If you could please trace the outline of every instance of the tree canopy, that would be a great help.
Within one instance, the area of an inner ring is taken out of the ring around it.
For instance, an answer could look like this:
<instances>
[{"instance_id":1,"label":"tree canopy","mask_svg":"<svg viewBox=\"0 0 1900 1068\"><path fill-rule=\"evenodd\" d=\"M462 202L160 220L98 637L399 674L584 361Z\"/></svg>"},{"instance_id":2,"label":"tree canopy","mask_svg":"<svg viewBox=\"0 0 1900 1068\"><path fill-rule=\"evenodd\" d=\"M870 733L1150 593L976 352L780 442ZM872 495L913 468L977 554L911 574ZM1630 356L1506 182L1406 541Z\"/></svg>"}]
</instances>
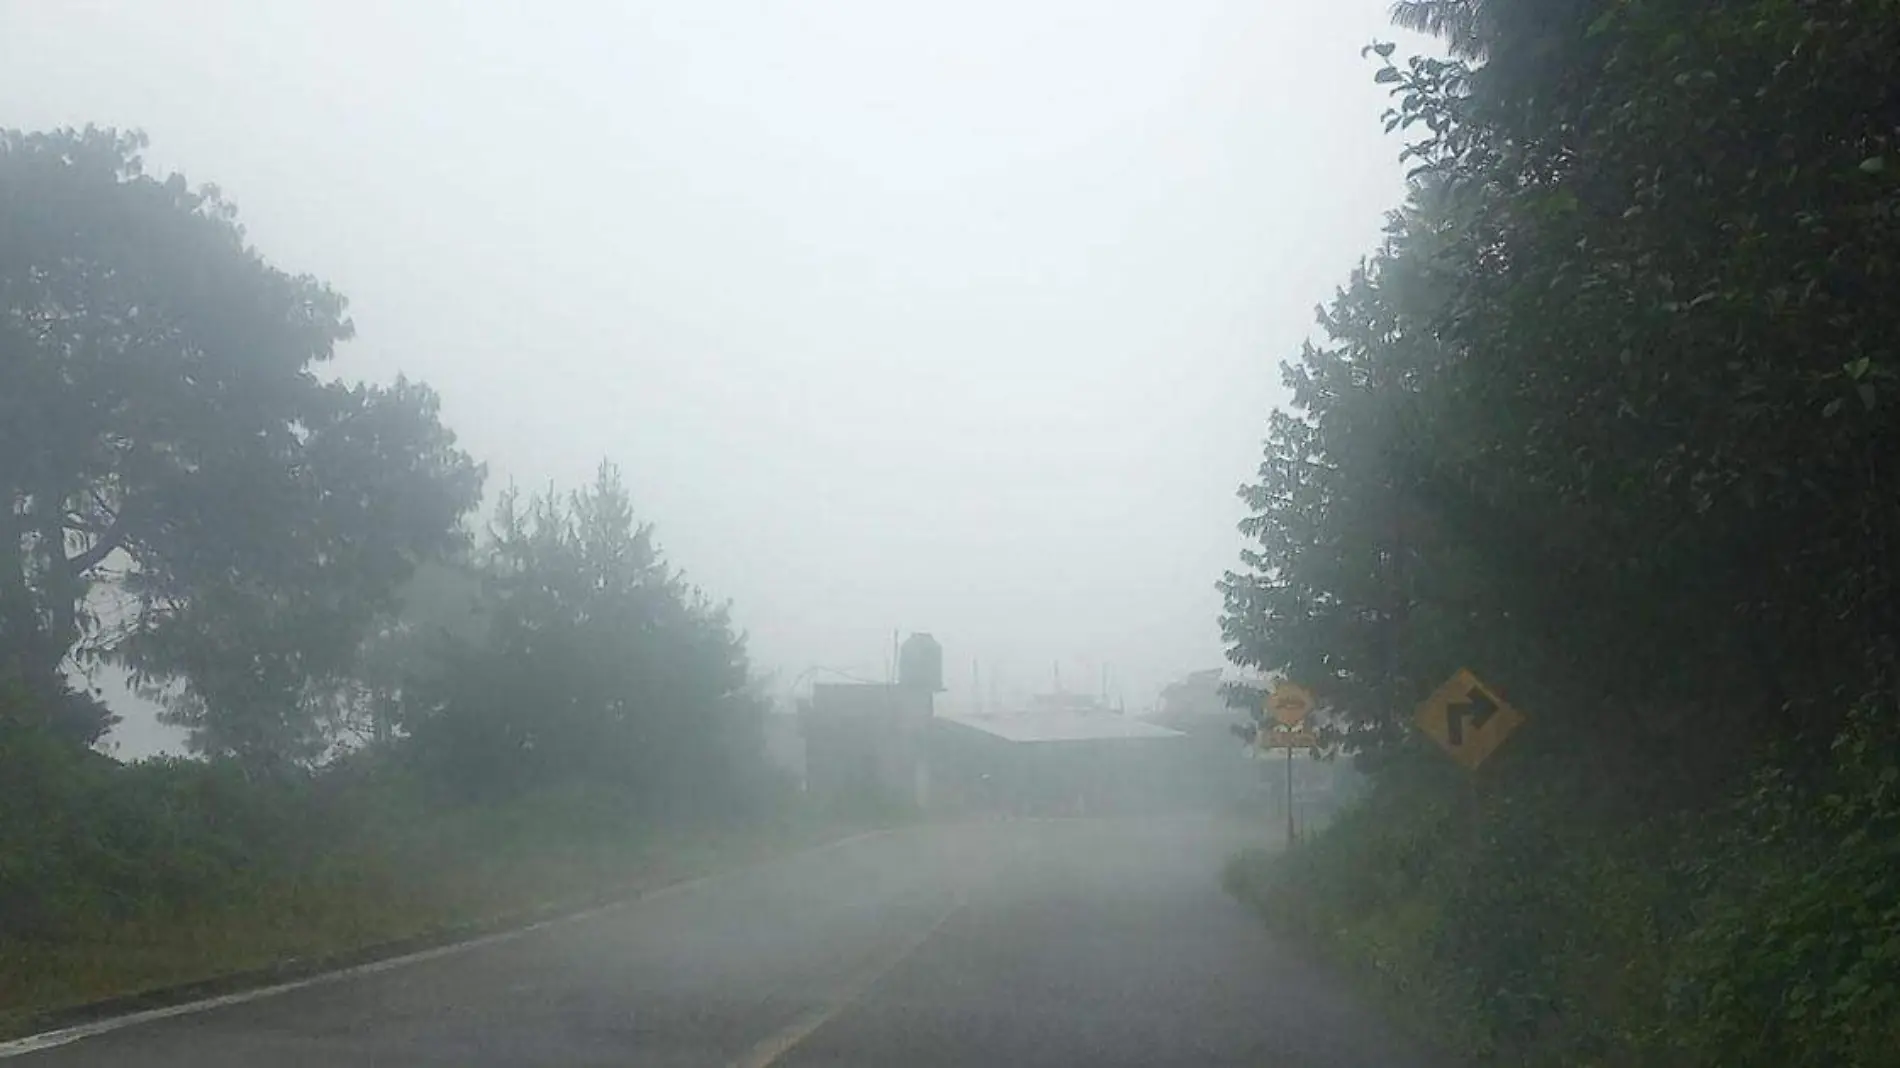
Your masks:
<instances>
[{"instance_id":1,"label":"tree canopy","mask_svg":"<svg viewBox=\"0 0 1900 1068\"><path fill-rule=\"evenodd\" d=\"M483 476L439 421L434 393L406 380L385 387L324 382L314 371L351 332L343 298L318 280L273 269L247 242L232 207L214 189L144 174L139 135L91 130L0 134L0 495L0 643L11 671L43 695L57 693L76 654L115 658L168 700L200 749L260 761L306 757L316 742L300 694L342 665L364 627L421 558L454 548ZM96 717L74 729L93 736L105 725Z\"/></svg>"},{"instance_id":2,"label":"tree canopy","mask_svg":"<svg viewBox=\"0 0 1900 1068\"><path fill-rule=\"evenodd\" d=\"M743 638L732 628L726 607L713 602L666 563L654 541L653 527L638 520L616 467L603 463L592 486L568 494L550 491L525 499L513 490L503 493L475 566L484 586L475 609L480 625L460 635L446 635L436 670L418 677L402 698L403 725L419 758L432 763L460 788L476 794L505 794L563 779L613 781L655 803L721 803L735 796L757 753L760 705L752 692Z\"/></svg>"},{"instance_id":3,"label":"tree canopy","mask_svg":"<svg viewBox=\"0 0 1900 1068\"><path fill-rule=\"evenodd\" d=\"M1371 47L1412 172L1410 194L1379 247L1320 313L1320 336L1283 367L1293 404L1270 417L1240 564L1222 583L1230 658L1313 687L1376 782L1370 803L1266 880L1265 911L1387 975L1439 1035L1491 1064L1889 1064L1900 1003L1900 945L1892 941L1900 739L1900 407L1895 401L1900 305L1888 299L1900 260L1900 3L1788 0L1423 0L1399 5L1401 21L1445 36L1450 57ZM1474 778L1440 757L1409 724L1416 704L1461 666L1502 690L1530 719Z\"/></svg>"},{"instance_id":4,"label":"tree canopy","mask_svg":"<svg viewBox=\"0 0 1900 1068\"><path fill-rule=\"evenodd\" d=\"M1543 710L1541 725L1588 753L1680 781L1686 770L1719 779L1740 755L1780 741L1826 742L1855 702L1894 693L1896 493L1895 304L1884 299L1896 271L1900 22L1895 4L1538 1L1510 4L1402 4L1410 24L1471 39L1449 59L1376 49L1414 169L1410 202L1392 217L1386 241L1321 315L1322 337L1285 368L1295 407L1273 417L1258 481L1246 490L1252 548L1224 584L1232 658L1318 684L1372 756L1405 738L1411 704L1461 663L1517 688Z\"/></svg>"}]
</instances>

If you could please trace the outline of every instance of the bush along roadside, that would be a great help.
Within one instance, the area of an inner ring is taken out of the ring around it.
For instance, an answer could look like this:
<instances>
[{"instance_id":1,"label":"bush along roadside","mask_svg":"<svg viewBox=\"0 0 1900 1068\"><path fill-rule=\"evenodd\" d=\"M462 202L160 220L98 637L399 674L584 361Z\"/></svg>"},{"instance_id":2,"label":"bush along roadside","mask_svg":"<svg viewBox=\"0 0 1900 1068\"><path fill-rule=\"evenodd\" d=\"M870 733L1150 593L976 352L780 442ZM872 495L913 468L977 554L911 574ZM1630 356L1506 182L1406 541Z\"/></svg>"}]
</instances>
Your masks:
<instances>
[{"instance_id":1,"label":"bush along roadside","mask_svg":"<svg viewBox=\"0 0 1900 1068\"><path fill-rule=\"evenodd\" d=\"M881 825L875 816L814 811L792 796L696 820L656 819L634 793L600 784L570 783L487 802L467 802L398 764L365 758L312 775L253 780L231 761L152 760L126 765L7 725L0 717L0 1037L29 1033L89 1016L259 985L529 922Z\"/></svg>"},{"instance_id":2,"label":"bush along roadside","mask_svg":"<svg viewBox=\"0 0 1900 1068\"><path fill-rule=\"evenodd\" d=\"M1467 786L1433 754L1414 749L1379 777L1371 793L1320 835L1288 853L1249 852L1230 860L1226 884L1274 929L1338 967L1412 1032L1476 1063L1545 1066L1697 1065L1836 1068L1900 1064L1900 752L1893 729L1864 712L1841 731L1824 774L1799 782L1771 762L1723 801L1693 815L1627 820L1592 817L1602 807L1581 782L1536 767L1555 754L1531 753L1483 799L1482 823L1473 834Z\"/></svg>"}]
</instances>

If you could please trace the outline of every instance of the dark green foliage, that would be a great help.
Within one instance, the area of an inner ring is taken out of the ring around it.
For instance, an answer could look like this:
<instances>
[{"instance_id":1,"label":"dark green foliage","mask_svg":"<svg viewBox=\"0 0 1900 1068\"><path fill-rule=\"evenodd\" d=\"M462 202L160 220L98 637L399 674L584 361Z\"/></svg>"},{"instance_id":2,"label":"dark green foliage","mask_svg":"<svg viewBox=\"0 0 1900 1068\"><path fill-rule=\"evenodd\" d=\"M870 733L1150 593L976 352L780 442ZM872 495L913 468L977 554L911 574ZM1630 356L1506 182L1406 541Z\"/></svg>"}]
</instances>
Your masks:
<instances>
[{"instance_id":1,"label":"dark green foliage","mask_svg":"<svg viewBox=\"0 0 1900 1068\"><path fill-rule=\"evenodd\" d=\"M39 718L20 712L16 695L0 699L0 930L0 1036L43 1025L36 1013L89 1000L273 965L288 958L313 960L394 940L449 933L560 903L584 903L653 879L686 874L728 850L791 846L824 833L787 808L761 810L761 782L703 784L691 810L657 804L638 780L555 776L470 798L465 776L445 784L415 768L401 751L374 745L310 770L259 776L232 758L151 760L125 765L25 724ZM432 763L429 771L467 771Z\"/></svg>"},{"instance_id":2,"label":"dark green foliage","mask_svg":"<svg viewBox=\"0 0 1900 1068\"><path fill-rule=\"evenodd\" d=\"M141 137L93 130L0 134L0 524L0 671L22 694L7 714L20 727L89 744L109 719L63 677L77 658L104 657L128 667L202 753L293 781L355 744L401 742L406 757L465 787L510 793L571 779L613 783L637 796L730 800L756 746L757 723L744 649L725 612L663 562L610 467L587 492L521 501L505 494L490 538L471 563L444 563L465 547L460 517L474 505L482 475L440 423L434 393L404 379L387 388L322 381L313 372L352 331L342 298L317 281L272 269L245 241L232 209L214 190L142 173Z\"/></svg>"},{"instance_id":3,"label":"dark green foliage","mask_svg":"<svg viewBox=\"0 0 1900 1068\"><path fill-rule=\"evenodd\" d=\"M1501 26L1475 71L1423 58L1393 69L1396 123L1431 132L1412 149L1425 171L1386 248L1341 293L1323 319L1328 338L1287 370L1301 416L1276 416L1248 530L1261 544L1229 581L1228 627L1237 660L1313 678L1365 730L1383 730L1458 660L1502 674L1550 718L1609 717L1639 760L1668 761L1720 734L1709 774L1732 772L1720 759L1796 732L1819 753L1868 672L1886 672L1893 626L1895 409L1883 400L1897 310L1885 298L1900 188L1883 176L1900 26L1889 4L1845 5L1825 15L1784 3L1496 6ZM1634 714L1649 703L1668 707L1666 717Z\"/></svg>"},{"instance_id":4,"label":"dark green foliage","mask_svg":"<svg viewBox=\"0 0 1900 1068\"><path fill-rule=\"evenodd\" d=\"M56 694L71 656L115 658L165 697L200 749L263 766L311 759L321 748L303 693L339 671L364 627L421 558L456 545L459 517L474 504L482 475L436 419L436 400L425 387L400 381L388 388L323 382L312 372L352 330L342 297L312 278L277 271L246 243L233 208L212 189L143 174L140 137L92 129L31 134L0 130L0 651L20 679L43 695Z\"/></svg>"},{"instance_id":5,"label":"dark green foliage","mask_svg":"<svg viewBox=\"0 0 1900 1068\"><path fill-rule=\"evenodd\" d=\"M127 766L23 723L17 690L0 714L0 941L70 937L97 925L187 908L213 909L289 868L288 858L320 848L321 823L314 823L288 782L266 787L250 783L236 763L159 760Z\"/></svg>"},{"instance_id":6,"label":"dark green foliage","mask_svg":"<svg viewBox=\"0 0 1900 1068\"><path fill-rule=\"evenodd\" d=\"M316 280L275 270L250 246L217 192L141 172L142 137L93 130L0 134L0 1032L27 1022L16 1012L425 932L555 900L586 899L652 868L643 845L672 833L731 834L733 817L759 818L779 788L764 773L759 700L729 614L664 563L611 466L582 493L502 500L488 542L471 550L461 521L478 500L483 471L457 448L429 388L400 379L386 387L323 381L316 369L351 332L343 299ZM120 763L91 749L113 718L71 682L75 667L126 667L203 759Z\"/></svg>"},{"instance_id":7,"label":"dark green foliage","mask_svg":"<svg viewBox=\"0 0 1900 1068\"><path fill-rule=\"evenodd\" d=\"M1702 892L1680 953L1681 981L1673 986L1672 1008L1682 1017L1701 1021L1695 1033L1714 1062L1803 1065L1886 1064L1900 1056L1900 868L1900 733L1891 721L1863 709L1833 745L1833 771L1820 790L1804 789L1773 766L1756 775L1715 830L1714 847L1682 867L1684 883Z\"/></svg>"},{"instance_id":8,"label":"dark green foliage","mask_svg":"<svg viewBox=\"0 0 1900 1068\"><path fill-rule=\"evenodd\" d=\"M1539 773L1561 771L1549 755L1521 760L1484 791L1482 841L1475 841L1457 772L1431 752L1395 754L1366 802L1342 815L1328 832L1285 857L1242 857L1229 871L1229 885L1275 926L1336 958L1419 1032L1486 1063L1521 1065L1721 1065L1804 1068L1893 1064L1900 1034L1900 885L1892 878L1900 859L1900 765L1893 728L1860 714L1843 734L1816 791L1769 767L1736 786L1730 799L1704 812L1617 822L1577 818L1581 786Z\"/></svg>"},{"instance_id":9,"label":"dark green foliage","mask_svg":"<svg viewBox=\"0 0 1900 1068\"><path fill-rule=\"evenodd\" d=\"M1275 907L1310 910L1318 933L1402 971L1385 979L1443 1004L1428 1020L1479 1021L1459 1041L1508 1063L1835 1064L1892 1064L1896 1035L1893 850L1889 756L1900 715L1900 406L1894 405L1900 252L1900 3L1630 0L1399 4L1404 22L1450 36L1454 59L1379 57L1415 183L1384 244L1322 314L1324 336L1285 369L1295 411L1274 415L1245 533L1256 542L1224 584L1232 658L1310 684L1343 723L1384 800L1341 826L1276 882ZM1481 777L1485 832L1472 841L1459 777L1418 746L1408 722L1415 703L1461 665L1501 687L1532 719Z\"/></svg>"},{"instance_id":10,"label":"dark green foliage","mask_svg":"<svg viewBox=\"0 0 1900 1068\"><path fill-rule=\"evenodd\" d=\"M481 635L446 640L436 673L406 691L402 712L410 749L458 788L473 795L502 796L561 780L614 783L657 804L690 809L731 805L760 768L762 708L751 693L743 642L730 625L726 609L683 580L659 555L650 526L637 521L616 469L604 463L593 486L571 494L548 493L523 502L512 490L501 498L478 571L485 585L476 609Z\"/></svg>"}]
</instances>

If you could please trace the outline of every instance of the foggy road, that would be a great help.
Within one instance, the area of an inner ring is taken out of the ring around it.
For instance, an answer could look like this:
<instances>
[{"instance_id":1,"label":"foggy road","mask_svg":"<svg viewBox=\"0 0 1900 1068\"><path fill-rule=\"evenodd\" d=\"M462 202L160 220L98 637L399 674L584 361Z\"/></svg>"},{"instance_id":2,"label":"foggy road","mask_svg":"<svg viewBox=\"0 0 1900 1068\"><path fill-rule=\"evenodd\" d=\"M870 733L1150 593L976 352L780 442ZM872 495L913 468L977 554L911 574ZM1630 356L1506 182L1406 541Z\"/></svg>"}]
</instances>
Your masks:
<instances>
[{"instance_id":1,"label":"foggy road","mask_svg":"<svg viewBox=\"0 0 1900 1068\"><path fill-rule=\"evenodd\" d=\"M915 1065L1270 1065L1279 1068L1394 1068L1423 1063L1332 984L1302 966L1219 888L1222 857L1247 840L1244 830L1197 820L1023 821L914 828L867 837L736 872L514 939L372 974L117 1030L11 1060L24 1068L72 1066L539 1065Z\"/></svg>"}]
</instances>

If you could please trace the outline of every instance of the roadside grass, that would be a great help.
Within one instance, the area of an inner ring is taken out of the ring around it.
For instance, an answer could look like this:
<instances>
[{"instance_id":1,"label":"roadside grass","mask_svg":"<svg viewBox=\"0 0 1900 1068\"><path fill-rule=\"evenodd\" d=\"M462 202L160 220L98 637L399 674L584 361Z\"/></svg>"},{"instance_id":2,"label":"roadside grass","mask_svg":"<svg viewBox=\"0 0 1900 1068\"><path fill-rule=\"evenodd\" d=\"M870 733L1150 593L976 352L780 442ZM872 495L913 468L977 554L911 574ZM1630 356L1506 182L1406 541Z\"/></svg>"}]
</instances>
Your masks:
<instances>
[{"instance_id":1,"label":"roadside grass","mask_svg":"<svg viewBox=\"0 0 1900 1068\"><path fill-rule=\"evenodd\" d=\"M313 858L293 864L265 863L220 885L216 895L197 900L157 899L112 916L111 909L40 932L0 939L0 1038L31 1033L85 1016L87 1007L204 985L202 995L243 989L518 925L804 848L892 822L892 814L844 816L789 802L766 816L668 827L642 823L594 797L540 797L500 807L421 812L401 809L347 835Z\"/></svg>"},{"instance_id":2,"label":"roadside grass","mask_svg":"<svg viewBox=\"0 0 1900 1068\"><path fill-rule=\"evenodd\" d=\"M1635 1068L1718 1065L1728 1068L1890 1068L1900 1063L1900 817L1900 771L1891 728L1870 720L1851 724L1834 747L1835 765L1806 783L1767 767L1727 799L1695 812L1621 814L1594 802L1591 785L1540 761L1492 783L1482 834L1475 834L1459 790L1429 763L1396 767L1327 830L1285 852L1251 851L1230 859L1224 884L1273 930L1343 977L1408 1032L1467 1063L1552 1068Z\"/></svg>"}]
</instances>

